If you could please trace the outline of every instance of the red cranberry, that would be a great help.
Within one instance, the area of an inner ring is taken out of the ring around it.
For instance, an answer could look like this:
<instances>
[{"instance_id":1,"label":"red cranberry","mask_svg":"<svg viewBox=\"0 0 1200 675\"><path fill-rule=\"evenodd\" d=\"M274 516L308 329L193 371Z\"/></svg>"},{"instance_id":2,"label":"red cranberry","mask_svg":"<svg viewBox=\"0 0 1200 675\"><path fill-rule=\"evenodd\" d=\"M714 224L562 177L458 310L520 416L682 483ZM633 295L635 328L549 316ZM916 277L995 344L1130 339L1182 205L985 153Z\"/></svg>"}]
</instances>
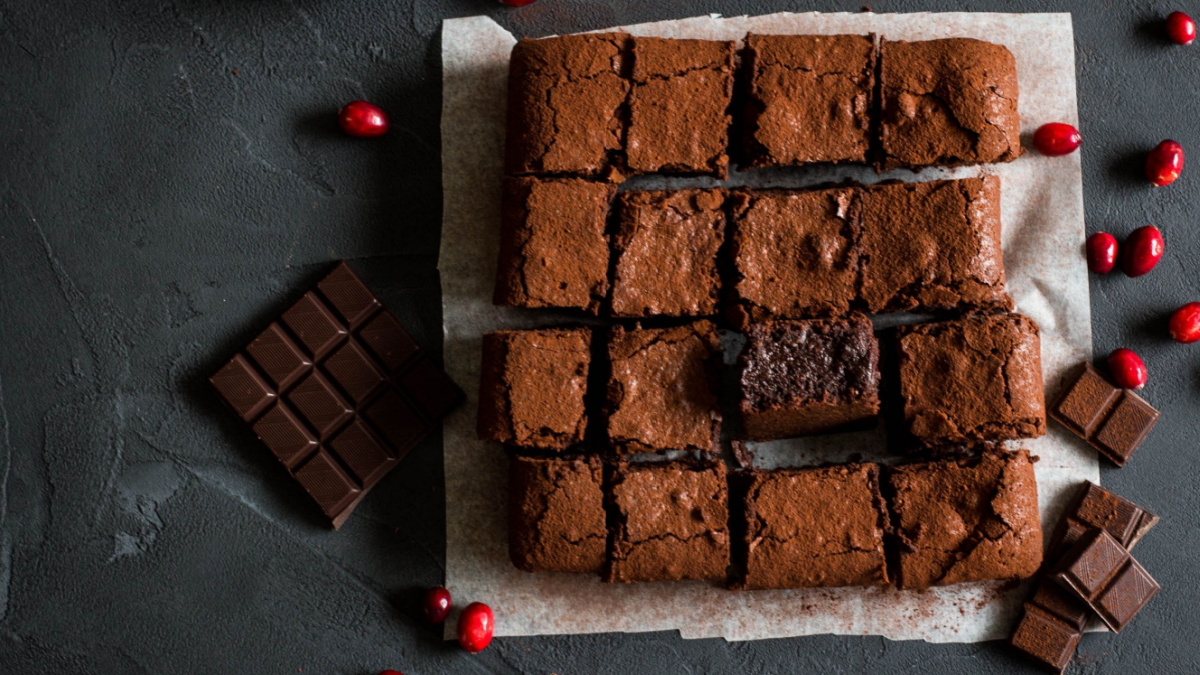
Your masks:
<instances>
[{"instance_id":1,"label":"red cranberry","mask_svg":"<svg viewBox=\"0 0 1200 675\"><path fill-rule=\"evenodd\" d=\"M1179 11L1174 11L1166 18L1166 31L1169 38L1172 42L1181 45L1187 45L1192 43L1196 36L1196 27L1195 23L1189 15Z\"/></svg>"},{"instance_id":2,"label":"red cranberry","mask_svg":"<svg viewBox=\"0 0 1200 675\"><path fill-rule=\"evenodd\" d=\"M1200 341L1200 302L1192 302L1182 306L1172 314L1169 324L1169 331L1172 338L1178 342L1186 344Z\"/></svg>"},{"instance_id":3,"label":"red cranberry","mask_svg":"<svg viewBox=\"0 0 1200 675\"><path fill-rule=\"evenodd\" d=\"M430 623L435 624L440 624L444 622L451 608L451 595L447 589L441 586L436 586L431 588L425 593L423 601L423 609L425 616Z\"/></svg>"},{"instance_id":4,"label":"red cranberry","mask_svg":"<svg viewBox=\"0 0 1200 675\"><path fill-rule=\"evenodd\" d=\"M1063 123L1047 123L1038 128L1034 135L1033 140L1034 145L1041 154L1048 156L1062 156L1072 153L1080 146L1082 139L1080 132L1073 126Z\"/></svg>"},{"instance_id":5,"label":"red cranberry","mask_svg":"<svg viewBox=\"0 0 1200 675\"><path fill-rule=\"evenodd\" d=\"M347 104L339 111L338 118L339 125L345 133L357 137L375 137L380 136L387 132L389 125L388 117L381 108L369 102L361 100L356 100Z\"/></svg>"},{"instance_id":6,"label":"red cranberry","mask_svg":"<svg viewBox=\"0 0 1200 675\"><path fill-rule=\"evenodd\" d=\"M457 635L460 645L467 651L471 653L478 653L488 646L492 640L494 629L494 619L492 611L486 604L475 602L466 606L459 618L457 629Z\"/></svg>"},{"instance_id":7,"label":"red cranberry","mask_svg":"<svg viewBox=\"0 0 1200 675\"><path fill-rule=\"evenodd\" d=\"M1122 264L1123 271L1130 277L1139 277L1151 271L1158 264L1162 257L1164 249L1164 241L1161 232L1155 226L1145 226L1134 231L1127 238L1123 247Z\"/></svg>"},{"instance_id":8,"label":"red cranberry","mask_svg":"<svg viewBox=\"0 0 1200 675\"><path fill-rule=\"evenodd\" d=\"M1171 140L1164 140L1149 153L1146 160L1145 171L1148 180L1156 186L1166 186L1178 179L1183 168L1184 162L1184 154L1182 146L1178 142Z\"/></svg>"},{"instance_id":9,"label":"red cranberry","mask_svg":"<svg viewBox=\"0 0 1200 675\"><path fill-rule=\"evenodd\" d=\"M379 675L403 675L403 674L399 672L394 670L389 669L387 670L381 671Z\"/></svg>"},{"instance_id":10,"label":"red cranberry","mask_svg":"<svg viewBox=\"0 0 1200 675\"><path fill-rule=\"evenodd\" d=\"M1087 263L1090 271L1099 274L1108 274L1116 265L1118 250L1117 240L1110 234L1101 232L1094 234L1087 239L1086 246Z\"/></svg>"},{"instance_id":11,"label":"red cranberry","mask_svg":"<svg viewBox=\"0 0 1200 675\"><path fill-rule=\"evenodd\" d=\"M1118 348L1111 353L1107 361L1110 372L1117 385L1125 389L1140 389L1144 387L1147 381L1147 369L1142 360L1131 350L1124 348Z\"/></svg>"},{"instance_id":12,"label":"red cranberry","mask_svg":"<svg viewBox=\"0 0 1200 675\"><path fill-rule=\"evenodd\" d=\"M503 4L512 7L522 7L531 4L537 0L499 0Z\"/></svg>"}]
</instances>

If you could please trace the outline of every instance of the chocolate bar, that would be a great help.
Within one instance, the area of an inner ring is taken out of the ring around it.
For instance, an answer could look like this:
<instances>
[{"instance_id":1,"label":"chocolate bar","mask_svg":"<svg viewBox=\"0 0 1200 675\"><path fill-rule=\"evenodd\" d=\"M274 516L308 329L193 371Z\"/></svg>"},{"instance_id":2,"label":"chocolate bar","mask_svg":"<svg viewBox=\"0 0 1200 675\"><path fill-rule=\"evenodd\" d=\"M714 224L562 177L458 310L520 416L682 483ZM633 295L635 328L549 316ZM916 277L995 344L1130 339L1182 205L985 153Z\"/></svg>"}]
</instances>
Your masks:
<instances>
[{"instance_id":1,"label":"chocolate bar","mask_svg":"<svg viewBox=\"0 0 1200 675\"><path fill-rule=\"evenodd\" d=\"M1082 537L1060 563L1053 580L1077 594L1114 632L1120 632L1160 589L1159 585L1119 542L1105 531L1097 529L1090 531Z\"/></svg>"},{"instance_id":2,"label":"chocolate bar","mask_svg":"<svg viewBox=\"0 0 1200 675\"><path fill-rule=\"evenodd\" d=\"M1106 531L1126 549L1130 549L1160 520L1157 516L1129 501L1092 483L1087 481L1060 521L1051 538L1050 551L1054 552L1053 560L1072 546L1090 529L1101 529Z\"/></svg>"},{"instance_id":3,"label":"chocolate bar","mask_svg":"<svg viewBox=\"0 0 1200 675\"><path fill-rule=\"evenodd\" d=\"M1116 465L1124 466L1158 421L1160 413L1134 392L1117 388L1110 383L1090 364L1085 365L1079 377L1071 383L1049 412L1053 418L1079 436Z\"/></svg>"},{"instance_id":4,"label":"chocolate bar","mask_svg":"<svg viewBox=\"0 0 1200 675\"><path fill-rule=\"evenodd\" d=\"M1010 643L1033 659L1060 673L1072 659L1090 613L1087 605L1048 578L1041 578L1033 596L1024 605L1025 613L1011 637ZM1159 521L1158 517L1133 503L1086 480L1063 516L1050 540L1047 559L1056 560L1090 530L1097 529L1106 531L1129 550Z\"/></svg>"},{"instance_id":5,"label":"chocolate bar","mask_svg":"<svg viewBox=\"0 0 1200 675\"><path fill-rule=\"evenodd\" d=\"M219 394L275 455L338 528L375 484L416 446L465 395L426 355L401 325L344 261L209 379Z\"/></svg>"}]
</instances>

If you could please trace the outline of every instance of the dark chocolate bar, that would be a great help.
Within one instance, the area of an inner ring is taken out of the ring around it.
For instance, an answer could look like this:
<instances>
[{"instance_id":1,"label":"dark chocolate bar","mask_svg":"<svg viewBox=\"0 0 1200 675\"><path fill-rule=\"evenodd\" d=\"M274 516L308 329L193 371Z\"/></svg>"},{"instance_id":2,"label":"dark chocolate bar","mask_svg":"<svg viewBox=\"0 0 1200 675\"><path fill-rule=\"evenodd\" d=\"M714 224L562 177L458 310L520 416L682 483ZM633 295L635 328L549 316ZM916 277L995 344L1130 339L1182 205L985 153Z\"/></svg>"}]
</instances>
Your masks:
<instances>
[{"instance_id":1,"label":"dark chocolate bar","mask_svg":"<svg viewBox=\"0 0 1200 675\"><path fill-rule=\"evenodd\" d=\"M1104 529L1126 549L1130 549L1160 520L1157 516L1129 501L1090 482L1086 481L1060 521L1050 540L1050 550L1054 555L1048 559L1053 560L1075 544L1081 536L1091 529Z\"/></svg>"},{"instance_id":2,"label":"dark chocolate bar","mask_svg":"<svg viewBox=\"0 0 1200 675\"><path fill-rule=\"evenodd\" d=\"M1079 436L1116 465L1124 466L1158 421L1160 413L1134 392L1117 388L1110 383L1090 364L1085 364L1084 368L1052 407L1050 415L1061 424Z\"/></svg>"},{"instance_id":3,"label":"dark chocolate bar","mask_svg":"<svg viewBox=\"0 0 1200 675\"><path fill-rule=\"evenodd\" d=\"M462 391L427 357L391 313L343 261L335 269L209 379L213 386L320 506L338 529L368 490L413 449L464 396Z\"/></svg>"},{"instance_id":4,"label":"dark chocolate bar","mask_svg":"<svg viewBox=\"0 0 1200 675\"><path fill-rule=\"evenodd\" d=\"M1103 530L1095 529L1085 534L1061 561L1052 579L1075 593L1115 632L1120 632L1160 589L1159 585L1116 539Z\"/></svg>"}]
</instances>

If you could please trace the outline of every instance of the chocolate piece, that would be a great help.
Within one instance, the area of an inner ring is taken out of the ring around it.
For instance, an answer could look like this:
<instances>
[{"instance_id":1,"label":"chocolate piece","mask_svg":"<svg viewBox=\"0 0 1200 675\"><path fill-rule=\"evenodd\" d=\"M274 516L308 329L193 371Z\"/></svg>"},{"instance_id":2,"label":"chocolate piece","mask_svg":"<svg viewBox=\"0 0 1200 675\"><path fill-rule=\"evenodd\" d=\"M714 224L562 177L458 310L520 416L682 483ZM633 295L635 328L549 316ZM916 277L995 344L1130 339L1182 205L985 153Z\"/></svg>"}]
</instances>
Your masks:
<instances>
[{"instance_id":1,"label":"chocolate piece","mask_svg":"<svg viewBox=\"0 0 1200 675\"><path fill-rule=\"evenodd\" d=\"M720 287L720 280L717 267L717 253L724 239L726 216L723 208L724 190L681 190L672 192L624 192L618 198L619 222L614 241L615 264L612 283L611 312L616 317L685 316L705 316L715 313Z\"/></svg>"},{"instance_id":2,"label":"chocolate piece","mask_svg":"<svg viewBox=\"0 0 1200 675\"><path fill-rule=\"evenodd\" d=\"M787 469L751 472L745 503L746 545L746 567L743 586L748 589L885 585L889 583L883 540L888 521L888 514L879 490L877 465L852 465L814 469Z\"/></svg>"},{"instance_id":3,"label":"chocolate piece","mask_svg":"<svg viewBox=\"0 0 1200 675\"><path fill-rule=\"evenodd\" d=\"M1012 452L986 451L978 457L901 466L887 472L893 521L900 544L898 586L904 590L974 581L1027 578L1036 573L1042 561L1042 533L1039 517L1036 481L1028 450Z\"/></svg>"},{"instance_id":4,"label":"chocolate piece","mask_svg":"<svg viewBox=\"0 0 1200 675\"><path fill-rule=\"evenodd\" d=\"M952 38L919 42L881 41L881 64L880 73L882 104L881 143L883 170L941 165L974 164L1012 161L1022 154L1018 108L1019 93L1015 57L1003 46L966 38Z\"/></svg>"},{"instance_id":5,"label":"chocolate piece","mask_svg":"<svg viewBox=\"0 0 1200 675\"><path fill-rule=\"evenodd\" d=\"M591 330L584 328L494 332L484 335L477 432L478 438L531 448L561 450L583 441L587 420L584 401L589 367Z\"/></svg>"},{"instance_id":6,"label":"chocolate piece","mask_svg":"<svg viewBox=\"0 0 1200 675\"><path fill-rule=\"evenodd\" d=\"M534 178L519 178L505 180L502 211L501 237L494 300L495 304L531 308L577 308L597 314L608 289L609 244L605 233L608 211L616 192L614 185L575 179L542 180Z\"/></svg>"},{"instance_id":7,"label":"chocolate piece","mask_svg":"<svg viewBox=\"0 0 1200 675\"><path fill-rule=\"evenodd\" d=\"M857 202L853 188L810 191L780 190L738 192L732 198L732 255L735 271L735 300L734 322L740 329L750 322L773 318L804 318L845 314L857 297L859 267Z\"/></svg>"},{"instance_id":8,"label":"chocolate piece","mask_svg":"<svg viewBox=\"0 0 1200 675\"><path fill-rule=\"evenodd\" d=\"M1092 530L1081 538L1059 564L1053 580L1076 593L1115 632L1120 632L1160 589L1159 585L1116 539L1103 530Z\"/></svg>"},{"instance_id":9,"label":"chocolate piece","mask_svg":"<svg viewBox=\"0 0 1200 675\"><path fill-rule=\"evenodd\" d=\"M995 176L959 180L879 185L860 189L862 230L859 252L862 261L859 297L869 313L991 308L1010 309L1013 303L1005 291L1006 280L1001 247L1000 179Z\"/></svg>"},{"instance_id":10,"label":"chocolate piece","mask_svg":"<svg viewBox=\"0 0 1200 675\"><path fill-rule=\"evenodd\" d=\"M740 356L742 398L739 404L747 439L768 440L829 431L875 417L879 411L879 351L870 320L860 313L847 318L803 321L774 321L750 325L747 343Z\"/></svg>"},{"instance_id":11,"label":"chocolate piece","mask_svg":"<svg viewBox=\"0 0 1200 675\"><path fill-rule=\"evenodd\" d=\"M615 326L608 338L608 355L611 362L611 375L608 387L608 408L607 431L609 440L618 453L652 452L670 450L698 451L707 455L716 451L721 419L715 388L715 366L720 353L720 339L712 323L702 321L673 328L630 330Z\"/></svg>"},{"instance_id":12,"label":"chocolate piece","mask_svg":"<svg viewBox=\"0 0 1200 675\"><path fill-rule=\"evenodd\" d=\"M749 97L746 108L745 152L749 166L781 166L823 162L867 162L870 145L870 117L874 94L875 49L873 36L849 35L821 36L750 35L746 39L746 57L750 74Z\"/></svg>"},{"instance_id":13,"label":"chocolate piece","mask_svg":"<svg viewBox=\"0 0 1200 675\"><path fill-rule=\"evenodd\" d=\"M1102 529L1109 533L1125 548L1131 550L1142 537L1159 521L1158 517L1133 503L1086 480L1067 510L1051 538L1050 551L1060 553L1075 544L1081 535L1092 529Z\"/></svg>"},{"instance_id":14,"label":"chocolate piece","mask_svg":"<svg viewBox=\"0 0 1200 675\"><path fill-rule=\"evenodd\" d=\"M1157 423L1160 413L1133 391L1120 389L1114 386L1089 363L1084 365L1076 379L1071 382L1050 411L1051 417L1082 438L1117 466L1124 466Z\"/></svg>"},{"instance_id":15,"label":"chocolate piece","mask_svg":"<svg viewBox=\"0 0 1200 675\"><path fill-rule=\"evenodd\" d=\"M602 466L599 457L543 458L516 455L511 458L509 474L509 553L514 566L528 572L599 572L604 564L607 536L602 479Z\"/></svg>"},{"instance_id":16,"label":"chocolate piece","mask_svg":"<svg viewBox=\"0 0 1200 675\"><path fill-rule=\"evenodd\" d=\"M1082 635L1082 630L1076 630L1053 615L1027 602L1024 614L1010 639L1010 644L1037 662L1057 672L1061 673L1069 664L1074 655Z\"/></svg>"},{"instance_id":17,"label":"chocolate piece","mask_svg":"<svg viewBox=\"0 0 1200 675\"><path fill-rule=\"evenodd\" d=\"M414 341L344 261L246 347L209 379L214 387L313 498L338 529L366 493L411 450L463 399L463 393L419 348Z\"/></svg>"},{"instance_id":18,"label":"chocolate piece","mask_svg":"<svg viewBox=\"0 0 1200 675\"><path fill-rule=\"evenodd\" d=\"M626 159L629 170L640 173L700 173L725 178L729 159L726 153L731 118L728 111L733 90L734 42L646 37L633 37L632 90L630 94L630 120L626 143Z\"/></svg>"},{"instance_id":19,"label":"chocolate piece","mask_svg":"<svg viewBox=\"0 0 1200 675\"><path fill-rule=\"evenodd\" d=\"M728 529L728 496L725 465L719 461L699 462L678 461L674 462L621 463L614 469L609 508L616 525L611 531L604 581L612 582L660 581L690 579L725 580L730 559L730 546Z\"/></svg>"},{"instance_id":20,"label":"chocolate piece","mask_svg":"<svg viewBox=\"0 0 1200 675\"><path fill-rule=\"evenodd\" d=\"M505 168L507 174L564 174L609 177L615 168L613 158L619 156L623 147L624 126L622 109L626 104L631 84L624 77L627 68L629 35L621 33L568 35L541 39L521 39L514 48L511 57L508 90L506 159Z\"/></svg>"},{"instance_id":21,"label":"chocolate piece","mask_svg":"<svg viewBox=\"0 0 1200 675\"><path fill-rule=\"evenodd\" d=\"M1036 437L1046 432L1038 324L1018 313L983 316L978 315L950 321L922 324L901 329L899 343L900 390L907 430L918 443L929 446L941 446Z\"/></svg>"}]
</instances>

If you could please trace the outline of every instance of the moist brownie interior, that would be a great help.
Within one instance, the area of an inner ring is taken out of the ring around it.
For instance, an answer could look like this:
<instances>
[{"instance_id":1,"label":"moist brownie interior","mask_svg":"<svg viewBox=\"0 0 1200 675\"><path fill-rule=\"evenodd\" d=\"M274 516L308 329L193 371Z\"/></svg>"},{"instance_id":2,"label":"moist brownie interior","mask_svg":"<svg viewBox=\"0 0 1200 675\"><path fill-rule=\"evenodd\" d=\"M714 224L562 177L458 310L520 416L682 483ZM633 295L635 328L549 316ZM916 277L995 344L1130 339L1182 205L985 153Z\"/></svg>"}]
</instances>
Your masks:
<instances>
[{"instance_id":1,"label":"moist brownie interior","mask_svg":"<svg viewBox=\"0 0 1200 675\"><path fill-rule=\"evenodd\" d=\"M683 40L636 36L633 41L632 90L630 96L630 120L626 143L626 160L629 170L638 173L657 172L707 174L723 179L727 173L730 117L728 110L733 91L734 69L734 43L726 41Z\"/></svg>"},{"instance_id":2,"label":"moist brownie interior","mask_svg":"<svg viewBox=\"0 0 1200 675\"><path fill-rule=\"evenodd\" d=\"M583 441L587 420L584 400L590 362L590 329L579 328L497 332L484 335L477 434L479 438L528 448L561 450Z\"/></svg>"},{"instance_id":3,"label":"moist brownie interior","mask_svg":"<svg viewBox=\"0 0 1200 675\"><path fill-rule=\"evenodd\" d=\"M617 199L618 225L613 244L615 264L612 282L611 311L614 316L640 318L655 316L708 316L716 312L721 280L718 273L717 254L724 240L726 218L723 190L682 190L670 192L625 192Z\"/></svg>"},{"instance_id":4,"label":"moist brownie interior","mask_svg":"<svg viewBox=\"0 0 1200 675\"><path fill-rule=\"evenodd\" d=\"M879 348L869 318L855 313L846 319L765 322L751 325L747 332L747 344L740 356L742 397L740 407L747 437L751 440L767 440L828 431L877 416L879 409Z\"/></svg>"},{"instance_id":5,"label":"moist brownie interior","mask_svg":"<svg viewBox=\"0 0 1200 675\"><path fill-rule=\"evenodd\" d=\"M875 47L873 36L857 35L811 36L763 35L749 34L746 39L745 57L748 61L749 93L746 109L745 154L749 166L783 166L822 162L867 162L870 148L870 118L874 94Z\"/></svg>"}]
</instances>

